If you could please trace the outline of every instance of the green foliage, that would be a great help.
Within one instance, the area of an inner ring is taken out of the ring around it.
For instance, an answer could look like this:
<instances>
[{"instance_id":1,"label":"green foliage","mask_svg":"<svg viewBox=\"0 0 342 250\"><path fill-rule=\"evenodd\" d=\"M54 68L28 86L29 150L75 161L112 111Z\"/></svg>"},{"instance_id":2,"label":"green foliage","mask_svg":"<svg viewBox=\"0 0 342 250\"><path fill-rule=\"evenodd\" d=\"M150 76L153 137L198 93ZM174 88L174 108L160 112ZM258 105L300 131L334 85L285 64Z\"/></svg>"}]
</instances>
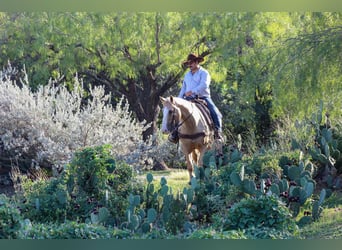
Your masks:
<instances>
[{"instance_id":1,"label":"green foliage","mask_svg":"<svg viewBox=\"0 0 342 250\"><path fill-rule=\"evenodd\" d=\"M110 151L111 147L108 145L104 146L90 148L86 148L81 151L75 153L74 158L68 166L68 170L69 174L72 178L73 183L69 183L72 189L78 188L77 192L81 194L84 192L88 197L93 197L97 199L104 196L104 192L110 188L110 182L114 181L115 176L116 162L112 157ZM122 177L125 179L128 177L124 176Z\"/></svg>"},{"instance_id":2,"label":"green foliage","mask_svg":"<svg viewBox=\"0 0 342 250\"><path fill-rule=\"evenodd\" d=\"M37 223L29 224L26 228L19 231L18 235L18 239L102 239L121 238L116 234L122 234L110 228L107 228L103 226L91 224L80 223L69 221L64 222L66 223L47 223L41 224Z\"/></svg>"},{"instance_id":3,"label":"green foliage","mask_svg":"<svg viewBox=\"0 0 342 250\"><path fill-rule=\"evenodd\" d=\"M290 180L284 179L265 179L258 187L245 170L245 163L241 164L242 159L238 161L226 161L227 166L219 166L220 172L213 167L207 168L195 168L195 175L191 185L180 192L173 193L172 189L168 184L167 178L162 177L159 184L155 186L154 177L150 172L146 176L147 186L142 190L131 188L120 194L120 189L113 191L118 193L118 199L126 202L115 208L112 191L105 193L104 199L93 199L83 194L86 192L75 193L78 189L75 181L69 171L64 174L64 181L66 190L71 191L69 207L64 223L58 224L53 221L43 224L37 223L37 219L31 216L32 223L28 220L20 221L21 227L15 237L21 238L62 239L74 238L93 239L123 238L128 239L138 238L143 239L181 238L202 239L290 239L298 237L298 229L292 213L292 204L301 204L298 201L287 203L288 199L280 195L285 191L293 187L292 194L312 194L313 188L312 183L306 172L309 164L305 165L299 161L299 166L290 166L301 169L300 175L295 177L296 186L289 185ZM307 209L312 208L312 216L304 216L301 220L304 225L320 217L326 194L325 189L316 200L307 200L304 205ZM233 172L237 172L242 184L238 187L231 182L230 177ZM235 192L234 189L239 189L232 200L229 192L221 192L225 190ZM98 152L101 160L109 156L102 152L106 147ZM123 165L116 160L114 172ZM72 206L81 201L81 196L84 200L77 209ZM109 187L115 187L114 182L108 182ZM121 208L125 209L122 216L118 212ZM41 204L35 203L35 206L41 209ZM42 194L46 192L44 188L40 188ZM74 186L67 181L73 180ZM227 155L225 159L233 159ZM286 202L280 202L283 197ZM130 178L125 180L129 183ZM76 221L70 223L71 219ZM221 182L226 179L226 183ZM87 223L82 223L86 219Z\"/></svg>"},{"instance_id":4,"label":"green foliage","mask_svg":"<svg viewBox=\"0 0 342 250\"><path fill-rule=\"evenodd\" d=\"M65 178L61 177L59 178L52 178L47 180L41 179L43 180L32 181L28 180L24 181L23 185L23 193L19 196L21 201L19 205L22 211L23 216L32 220L42 222L48 222L52 221L63 222L67 217L68 212L70 209L70 195L68 192L65 180Z\"/></svg>"},{"instance_id":5,"label":"green foliage","mask_svg":"<svg viewBox=\"0 0 342 250\"><path fill-rule=\"evenodd\" d=\"M207 228L205 229L201 229L197 230L188 236L187 239L248 239L244 232L239 230L233 230L225 231L221 232L211 228Z\"/></svg>"},{"instance_id":6,"label":"green foliage","mask_svg":"<svg viewBox=\"0 0 342 250\"><path fill-rule=\"evenodd\" d=\"M95 224L108 225L119 225L125 216L125 212L129 204L126 199L132 191L139 194L140 184L133 179L133 174L132 167L125 163L114 160L110 152L110 146L105 145L92 148L86 148L76 153L74 158L63 173L57 178L52 178L38 181L32 181L23 179L22 192L18 194L19 205L26 217L37 222L62 222L68 220L73 220Z\"/></svg>"},{"instance_id":7,"label":"green foliage","mask_svg":"<svg viewBox=\"0 0 342 250\"><path fill-rule=\"evenodd\" d=\"M254 155L251 161L246 167L246 173L250 175L254 175L258 176L262 178L268 178L274 176L280 176L281 174L281 169L279 165L278 155L272 154L274 155L268 154L256 154L258 155Z\"/></svg>"},{"instance_id":8,"label":"green foliage","mask_svg":"<svg viewBox=\"0 0 342 250\"><path fill-rule=\"evenodd\" d=\"M305 12L213 13L108 13L104 14L79 12L67 13L3 13L0 28L2 42L0 48L2 55L0 64L5 65L9 59L18 68L26 64L30 84L34 87L46 83L51 76L58 83L65 81L71 86L73 75L77 72L85 81L86 85L102 83L114 95L115 102L124 94L140 121L157 122L158 97L169 92L177 92L178 84L184 72L180 65L189 52L197 52L205 56L204 66L209 69L215 86L213 94L224 114L224 122L226 129L245 138L253 135L260 143L274 136L272 132L277 121L288 116L292 118L312 113L315 104L321 99L330 105L335 116L339 114L341 85L340 50L341 14L337 12ZM245 144L246 149L252 145Z\"/></svg>"},{"instance_id":9,"label":"green foliage","mask_svg":"<svg viewBox=\"0 0 342 250\"><path fill-rule=\"evenodd\" d=\"M296 148L300 148L307 151L310 155L313 161L317 163L318 168L315 172L316 178L322 179L326 184L328 188L334 189L338 189L342 188L342 182L341 178L337 176L337 172L341 172L341 166L339 163L342 158L338 143L340 136L337 128L332 127L332 122L328 113L325 114L325 119L323 122L323 102L321 102L316 112L312 116L310 120L306 122L310 124L310 128L313 132L313 136L312 140L305 150L303 145L301 143L295 142Z\"/></svg>"},{"instance_id":10,"label":"green foliage","mask_svg":"<svg viewBox=\"0 0 342 250\"><path fill-rule=\"evenodd\" d=\"M15 239L17 236L17 232L20 228L21 226L20 222L22 218L20 212L10 200L9 198L2 194L0 194L0 239Z\"/></svg>"},{"instance_id":11,"label":"green foliage","mask_svg":"<svg viewBox=\"0 0 342 250\"><path fill-rule=\"evenodd\" d=\"M329 197L327 193L327 197L324 202L324 206L330 208L338 207L341 203L342 205L342 197L341 193L337 193L336 192L332 193Z\"/></svg>"},{"instance_id":12,"label":"green foliage","mask_svg":"<svg viewBox=\"0 0 342 250\"><path fill-rule=\"evenodd\" d=\"M226 184L231 190L230 185L234 185L239 192L255 197L259 197L267 195L274 195L287 206L295 217L300 213L300 209L304 206L307 201L312 201L313 205L316 202L313 197L316 189L316 181L313 179L315 174L315 167L309 160L305 163L301 160L290 160L286 155L277 160L278 156L275 155L271 156L267 155L254 155L251 160L246 159L240 163L241 167L235 164L228 164L228 166L223 166L223 169L229 168L230 174L229 179L225 179L228 184ZM316 219L317 212L322 211L316 209L316 204L311 213L312 219ZM298 165L286 165L294 163L298 161ZM325 198L326 197L322 196L322 203ZM220 173L224 173L221 169ZM324 188L321 192L325 192Z\"/></svg>"},{"instance_id":13,"label":"green foliage","mask_svg":"<svg viewBox=\"0 0 342 250\"><path fill-rule=\"evenodd\" d=\"M254 227L255 228L262 227L279 229L280 230L286 229L296 231L296 225L293 219L289 209L275 196L271 195L272 196L262 196L255 198L242 199L241 201L234 204L230 210L227 216L224 226L225 229L245 229Z\"/></svg>"},{"instance_id":14,"label":"green foliage","mask_svg":"<svg viewBox=\"0 0 342 250\"><path fill-rule=\"evenodd\" d=\"M246 235L247 239L296 239L300 238L298 230L292 231L293 230L283 229L276 229L272 227L271 228L267 227L260 226L255 228L253 227L244 230L244 234Z\"/></svg>"},{"instance_id":15,"label":"green foliage","mask_svg":"<svg viewBox=\"0 0 342 250\"><path fill-rule=\"evenodd\" d=\"M185 199L183 194L174 195L169 187L165 178L161 178L159 190L154 190L154 185L152 182L153 176L150 172L146 176L148 183L144 196L130 194L128 199L129 201L129 206L126 212L126 220L122 223L121 228L128 229L134 232L139 232L143 234L151 233L154 230L159 227L163 227L168 232L175 234L179 231L182 231L186 221L187 205L191 200L189 195L187 199ZM189 192L184 190L184 194Z\"/></svg>"},{"instance_id":16,"label":"green foliage","mask_svg":"<svg viewBox=\"0 0 342 250\"><path fill-rule=\"evenodd\" d=\"M79 215L82 218L88 218L97 223L110 223L112 224L119 223L125 214L125 211L128 206L127 198L133 190L139 193L139 184L134 181L132 167L125 163L114 159L110 152L110 146L106 145L98 147L87 148L75 154L74 158L68 166L68 181L67 183L69 191L74 198L71 203L73 208L73 216Z\"/></svg>"}]
</instances>

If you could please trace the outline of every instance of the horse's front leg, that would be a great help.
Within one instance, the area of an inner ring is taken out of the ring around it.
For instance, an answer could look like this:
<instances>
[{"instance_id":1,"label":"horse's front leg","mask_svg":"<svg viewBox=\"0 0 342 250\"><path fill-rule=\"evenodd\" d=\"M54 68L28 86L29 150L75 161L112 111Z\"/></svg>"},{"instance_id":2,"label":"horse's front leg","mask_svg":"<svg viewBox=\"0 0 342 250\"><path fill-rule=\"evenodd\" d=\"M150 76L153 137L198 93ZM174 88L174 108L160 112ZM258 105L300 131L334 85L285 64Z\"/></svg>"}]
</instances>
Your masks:
<instances>
[{"instance_id":1,"label":"horse's front leg","mask_svg":"<svg viewBox=\"0 0 342 250\"><path fill-rule=\"evenodd\" d=\"M193 164L192 153L190 152L191 153L186 153L185 156L186 160L187 168L189 175L189 183L191 183L191 180L193 176L192 174L193 170Z\"/></svg>"},{"instance_id":2,"label":"horse's front leg","mask_svg":"<svg viewBox=\"0 0 342 250\"><path fill-rule=\"evenodd\" d=\"M199 148L199 152L198 157L199 160L198 161L199 166L203 167L203 158L204 154L206 151L207 150L206 147L203 146Z\"/></svg>"}]
</instances>

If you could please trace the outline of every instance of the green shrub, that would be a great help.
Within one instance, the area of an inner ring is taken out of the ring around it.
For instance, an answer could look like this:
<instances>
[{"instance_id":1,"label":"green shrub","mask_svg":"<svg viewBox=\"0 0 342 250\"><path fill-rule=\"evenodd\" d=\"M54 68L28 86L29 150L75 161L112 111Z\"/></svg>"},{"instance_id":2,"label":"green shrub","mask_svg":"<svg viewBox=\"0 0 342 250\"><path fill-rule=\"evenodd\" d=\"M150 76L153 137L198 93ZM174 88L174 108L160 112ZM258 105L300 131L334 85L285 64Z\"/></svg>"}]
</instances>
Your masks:
<instances>
[{"instance_id":1,"label":"green shrub","mask_svg":"<svg viewBox=\"0 0 342 250\"><path fill-rule=\"evenodd\" d=\"M23 192L20 198L22 202L18 204L22 210L23 216L32 220L42 222L49 222L54 221L63 222L66 218L69 209L70 203L70 198L63 176L58 178L53 178L46 180L39 180L33 181L26 179L23 184Z\"/></svg>"},{"instance_id":2,"label":"green shrub","mask_svg":"<svg viewBox=\"0 0 342 250\"><path fill-rule=\"evenodd\" d=\"M117 161L111 156L110 146L105 145L91 148L86 148L76 153L73 159L64 172L58 178L42 179L33 181L27 178L22 178L22 191L19 195L19 205L26 217L35 222L63 222L67 220L74 220L78 222L85 222L115 225L119 225L125 216L125 212L128 206L127 198L131 192L139 193L142 187L133 177L132 167L126 163Z\"/></svg>"},{"instance_id":3,"label":"green shrub","mask_svg":"<svg viewBox=\"0 0 342 250\"><path fill-rule=\"evenodd\" d=\"M282 172L282 170L279 164L278 156L276 155L264 154L266 155L258 155L254 156L249 164L247 164L246 169L246 174L251 175L257 176L263 178L265 178L273 176L280 176Z\"/></svg>"},{"instance_id":4,"label":"green shrub","mask_svg":"<svg viewBox=\"0 0 342 250\"><path fill-rule=\"evenodd\" d=\"M280 157L278 157L279 161L278 163L281 168L284 169L284 167L294 165L299 165L300 157L300 151L298 150L295 151L285 152L284 151Z\"/></svg>"},{"instance_id":5,"label":"green shrub","mask_svg":"<svg viewBox=\"0 0 342 250\"><path fill-rule=\"evenodd\" d=\"M223 227L225 229L242 229L264 227L273 228L281 230L286 229L293 231L297 228L295 222L292 218L291 214L288 208L275 196L271 195L272 196L261 196L254 198L243 199L239 202L234 204L231 208L229 212Z\"/></svg>"},{"instance_id":6,"label":"green shrub","mask_svg":"<svg viewBox=\"0 0 342 250\"><path fill-rule=\"evenodd\" d=\"M109 190L110 182L114 177L113 173L116 167L116 163L111 155L110 151L111 147L108 145L103 146L88 147L76 152L70 164L68 164L68 169L70 181L70 185L80 193L85 193L88 197L92 197L96 199L103 197L105 190Z\"/></svg>"},{"instance_id":7,"label":"green shrub","mask_svg":"<svg viewBox=\"0 0 342 250\"><path fill-rule=\"evenodd\" d=\"M258 228L250 227L252 228L247 228L244 232L247 238L250 239L298 239L299 237L299 231L294 232L296 233L290 231L286 229L281 229L281 230L273 228L265 227L256 227Z\"/></svg>"},{"instance_id":8,"label":"green shrub","mask_svg":"<svg viewBox=\"0 0 342 250\"><path fill-rule=\"evenodd\" d=\"M17 231L20 229L20 225L21 215L19 210L11 203L9 198L2 194L0 194L0 239L15 239L17 235Z\"/></svg>"},{"instance_id":9,"label":"green shrub","mask_svg":"<svg viewBox=\"0 0 342 250\"><path fill-rule=\"evenodd\" d=\"M106 228L103 226L90 224L71 222L70 221L61 224L53 223L48 223L42 224L38 223L34 223L24 230L20 230L19 237L21 239L108 239L113 237L113 232L110 228Z\"/></svg>"},{"instance_id":10,"label":"green shrub","mask_svg":"<svg viewBox=\"0 0 342 250\"><path fill-rule=\"evenodd\" d=\"M188 236L187 239L247 239L243 231L239 230L222 231L217 231L211 228L205 228L207 229L203 229L197 230Z\"/></svg>"},{"instance_id":11,"label":"green shrub","mask_svg":"<svg viewBox=\"0 0 342 250\"><path fill-rule=\"evenodd\" d=\"M114 224L120 224L124 216L128 206L127 198L131 192L139 193L143 187L134 179L134 173L131 166L123 162L117 161L112 157L110 145L105 145L90 148L86 148L76 153L67 170L68 176L68 188L72 198L72 213L74 218L79 216L84 222L87 218L89 219L92 213L96 215L101 207L106 207L109 213L107 223Z\"/></svg>"}]
</instances>

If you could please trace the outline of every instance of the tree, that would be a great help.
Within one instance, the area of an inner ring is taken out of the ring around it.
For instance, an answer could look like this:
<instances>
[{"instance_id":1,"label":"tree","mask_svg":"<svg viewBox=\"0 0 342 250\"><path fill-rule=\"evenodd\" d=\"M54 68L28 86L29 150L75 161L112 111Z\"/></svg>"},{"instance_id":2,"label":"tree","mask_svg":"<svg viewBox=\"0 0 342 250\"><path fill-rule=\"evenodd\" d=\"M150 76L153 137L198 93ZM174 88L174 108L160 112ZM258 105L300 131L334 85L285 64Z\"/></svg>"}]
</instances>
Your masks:
<instances>
[{"instance_id":1,"label":"tree","mask_svg":"<svg viewBox=\"0 0 342 250\"><path fill-rule=\"evenodd\" d=\"M107 91L112 93L115 102L124 94L139 121L145 120L153 125L144 134L145 139L156 131L159 108L159 96L167 94L170 89L178 83L185 69L180 66L187 54L195 50L203 56L210 54L212 50L208 45L210 40L203 31L209 26L206 19L195 18L187 13L120 13L102 14L80 13L21 13L19 14L8 15L6 28L8 36L3 31L3 41L6 41L3 47L4 55L16 64L25 63L35 85L40 84L50 75L61 81L68 81L77 72L88 84L97 85L104 85Z\"/></svg>"},{"instance_id":2,"label":"tree","mask_svg":"<svg viewBox=\"0 0 342 250\"><path fill-rule=\"evenodd\" d=\"M339 13L250 13L120 13L97 14L79 12L73 13L13 13L0 15L0 45L1 53L0 64L5 65L9 59L18 69L25 63L32 87L46 83L49 77L55 78L56 85L66 81L72 89L72 80L76 73L84 79L85 85L105 85L106 91L112 93L112 103L117 102L124 94L139 121L145 120L153 125L144 134L145 139L156 131L159 111L159 96L172 94L176 94L185 69L181 67L181 63L190 52L197 52L206 58L204 66L211 72L213 94L225 116L225 127L233 128L237 134L248 130L257 131L255 124L260 127L259 133L262 143L269 135L270 127L275 120L288 115L295 116L302 113L304 109L311 109L320 93L324 92L324 98L328 100L334 91L340 92L341 49L340 36L341 19ZM302 95L302 99L297 99L298 93Z\"/></svg>"},{"instance_id":3,"label":"tree","mask_svg":"<svg viewBox=\"0 0 342 250\"><path fill-rule=\"evenodd\" d=\"M224 97L226 106L223 110L228 112L223 116L227 118L226 126L231 123L235 133L242 133L249 130L255 133L261 145L265 145L272 134L274 123L280 121L286 117L290 117L293 121L306 115L310 115L315 109L321 100L328 103L329 112L338 114L341 101L338 97L341 92L341 44L341 19L339 13L272 13L239 13L235 17L239 25L235 26L235 36L230 36L231 41L226 40L218 52L222 54L225 59L222 65L227 69L226 80L221 84L220 91Z\"/></svg>"},{"instance_id":4,"label":"tree","mask_svg":"<svg viewBox=\"0 0 342 250\"><path fill-rule=\"evenodd\" d=\"M277 107L281 107L278 111L280 116L285 113L293 118L298 117L311 116L312 113L316 111L322 100L331 114L335 114L336 118L340 116L340 111L341 101L340 94L342 90L342 70L341 66L342 56L342 47L341 43L342 25L341 13L291 13L292 25L297 27L296 32L281 41L281 45L284 49L280 51L276 59L278 61L277 66L274 76L276 88L274 92L276 96ZM280 98L285 95L287 98Z\"/></svg>"}]
</instances>

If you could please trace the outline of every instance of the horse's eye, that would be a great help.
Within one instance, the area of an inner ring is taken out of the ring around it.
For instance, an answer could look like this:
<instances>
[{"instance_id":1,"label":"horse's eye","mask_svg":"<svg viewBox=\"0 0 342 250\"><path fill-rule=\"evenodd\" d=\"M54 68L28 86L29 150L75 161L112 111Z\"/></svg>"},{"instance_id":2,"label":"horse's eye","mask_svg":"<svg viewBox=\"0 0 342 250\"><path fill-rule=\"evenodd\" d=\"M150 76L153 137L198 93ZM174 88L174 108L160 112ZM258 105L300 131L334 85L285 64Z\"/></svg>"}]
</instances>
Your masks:
<instances>
[{"instance_id":1,"label":"horse's eye","mask_svg":"<svg viewBox=\"0 0 342 250\"><path fill-rule=\"evenodd\" d=\"M174 112L171 110L169 110L169 114L172 114Z\"/></svg>"}]
</instances>

